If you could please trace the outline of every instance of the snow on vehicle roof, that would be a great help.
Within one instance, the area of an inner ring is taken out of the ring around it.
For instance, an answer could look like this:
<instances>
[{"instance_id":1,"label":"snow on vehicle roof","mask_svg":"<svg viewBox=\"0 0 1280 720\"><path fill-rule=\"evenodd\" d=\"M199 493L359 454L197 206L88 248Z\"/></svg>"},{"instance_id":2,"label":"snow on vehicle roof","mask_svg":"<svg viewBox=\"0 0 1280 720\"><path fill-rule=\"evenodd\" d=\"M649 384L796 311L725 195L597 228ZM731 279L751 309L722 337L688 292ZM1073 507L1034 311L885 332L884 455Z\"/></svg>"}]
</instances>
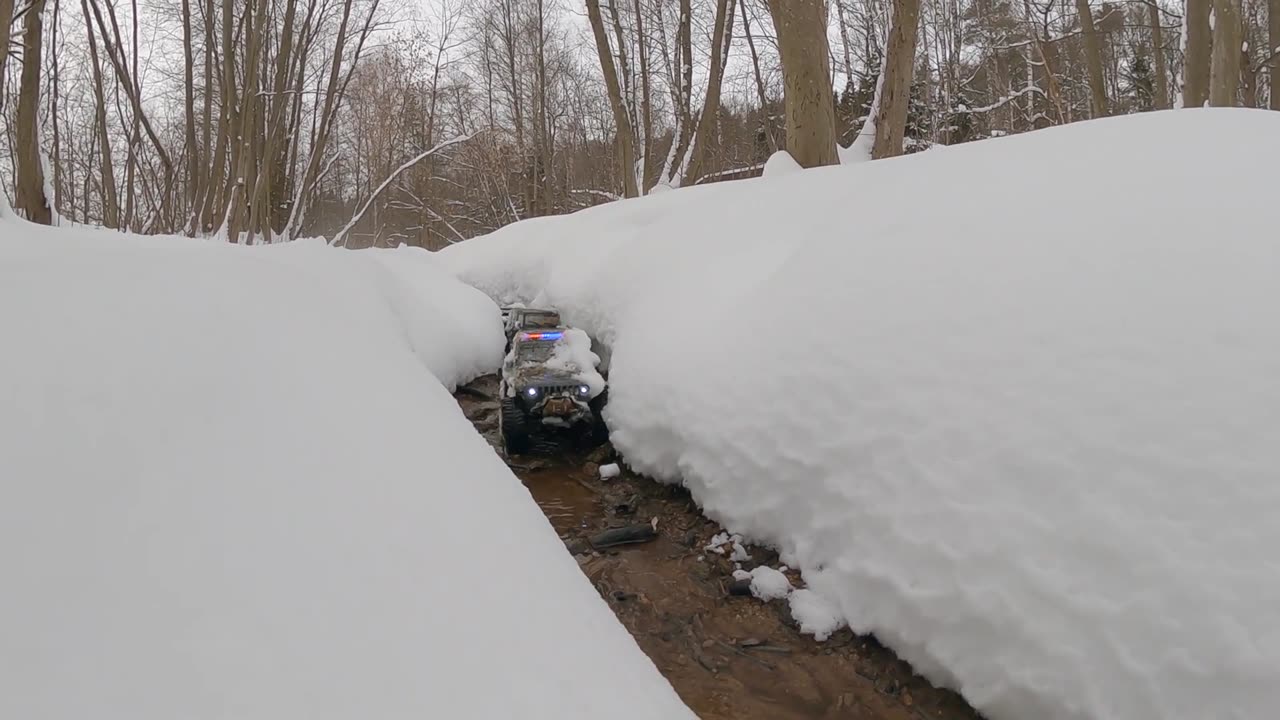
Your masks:
<instances>
[{"instance_id":1,"label":"snow on vehicle roof","mask_svg":"<svg viewBox=\"0 0 1280 720\"><path fill-rule=\"evenodd\" d=\"M590 396L595 397L603 391L606 382L597 369L600 363L600 357L593 352L591 339L583 330L575 328L562 328L553 333L522 333L518 335L507 358L506 363L522 381L530 382L545 377L569 377L590 387Z\"/></svg>"}]
</instances>

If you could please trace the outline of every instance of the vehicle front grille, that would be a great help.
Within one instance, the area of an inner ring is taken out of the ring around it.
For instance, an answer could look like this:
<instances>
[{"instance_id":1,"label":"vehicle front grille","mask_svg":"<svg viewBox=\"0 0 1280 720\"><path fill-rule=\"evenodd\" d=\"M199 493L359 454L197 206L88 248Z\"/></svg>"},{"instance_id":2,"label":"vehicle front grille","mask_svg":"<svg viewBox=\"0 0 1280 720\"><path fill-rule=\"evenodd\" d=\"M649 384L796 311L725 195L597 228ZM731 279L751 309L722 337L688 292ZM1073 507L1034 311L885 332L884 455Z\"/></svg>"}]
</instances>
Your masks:
<instances>
[{"instance_id":1,"label":"vehicle front grille","mask_svg":"<svg viewBox=\"0 0 1280 720\"><path fill-rule=\"evenodd\" d=\"M545 385L539 387L540 394L545 395L562 394L560 393L572 395L576 394L577 385Z\"/></svg>"}]
</instances>

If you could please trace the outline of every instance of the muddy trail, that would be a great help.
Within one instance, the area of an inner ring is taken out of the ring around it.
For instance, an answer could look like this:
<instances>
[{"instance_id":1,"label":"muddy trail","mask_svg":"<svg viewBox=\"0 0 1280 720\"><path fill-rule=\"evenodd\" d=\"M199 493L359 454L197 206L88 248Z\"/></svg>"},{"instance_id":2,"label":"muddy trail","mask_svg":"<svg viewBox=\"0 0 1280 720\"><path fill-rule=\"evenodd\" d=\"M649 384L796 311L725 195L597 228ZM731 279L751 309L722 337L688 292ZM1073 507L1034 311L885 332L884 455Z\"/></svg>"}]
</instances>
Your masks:
<instances>
[{"instance_id":1,"label":"muddy trail","mask_svg":"<svg viewBox=\"0 0 1280 720\"><path fill-rule=\"evenodd\" d=\"M550 450L506 460L521 478L589 579L688 706L704 720L792 720L826 718L878 720L936 719L963 720L982 718L957 694L933 687L873 638L843 629L822 644L797 631L785 600L766 603L752 597L731 594L733 563L726 557L704 550L721 528L703 516L686 490L633 475L624 468L620 476L606 480L599 478L598 465L616 461L608 445L590 451ZM485 376L455 393L466 416L499 452L496 376ZM656 537L637 543L595 550L588 539L610 529L650 524L657 518ZM750 545L745 570L759 564L780 565L775 553ZM803 586L798 573L787 573L794 586Z\"/></svg>"}]
</instances>

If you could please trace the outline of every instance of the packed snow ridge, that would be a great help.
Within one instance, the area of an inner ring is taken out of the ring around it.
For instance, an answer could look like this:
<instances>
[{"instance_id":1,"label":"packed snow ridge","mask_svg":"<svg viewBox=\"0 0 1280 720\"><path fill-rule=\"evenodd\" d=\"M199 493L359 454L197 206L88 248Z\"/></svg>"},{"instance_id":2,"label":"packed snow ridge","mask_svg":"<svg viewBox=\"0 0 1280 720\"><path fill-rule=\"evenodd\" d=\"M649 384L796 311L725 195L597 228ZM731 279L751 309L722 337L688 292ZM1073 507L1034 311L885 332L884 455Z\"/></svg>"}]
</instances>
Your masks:
<instances>
[{"instance_id":1,"label":"packed snow ridge","mask_svg":"<svg viewBox=\"0 0 1280 720\"><path fill-rule=\"evenodd\" d=\"M807 583L788 597L819 637L843 623L876 636L934 681L954 687L992 720L1269 718L1280 701L1280 390L1280 245L1273 226L1274 186L1269 159L1280 157L1280 114L1245 110L1188 110L1109 119L880 161L693 188L516 225L439 253L457 276L495 298L553 305L610 351L611 437L635 470L687 486L708 515L747 540L774 546Z\"/></svg>"},{"instance_id":2,"label":"packed snow ridge","mask_svg":"<svg viewBox=\"0 0 1280 720\"><path fill-rule=\"evenodd\" d=\"M446 388L497 366L504 346L500 317L494 302L451 278L425 251L349 252L310 243L248 249L176 238L139 238L115 233L42 229L0 218L0 324L5 330L0 381L0 717L17 719L232 717L242 720L389 718L665 719L693 717L581 573L528 493L462 415Z\"/></svg>"}]
</instances>

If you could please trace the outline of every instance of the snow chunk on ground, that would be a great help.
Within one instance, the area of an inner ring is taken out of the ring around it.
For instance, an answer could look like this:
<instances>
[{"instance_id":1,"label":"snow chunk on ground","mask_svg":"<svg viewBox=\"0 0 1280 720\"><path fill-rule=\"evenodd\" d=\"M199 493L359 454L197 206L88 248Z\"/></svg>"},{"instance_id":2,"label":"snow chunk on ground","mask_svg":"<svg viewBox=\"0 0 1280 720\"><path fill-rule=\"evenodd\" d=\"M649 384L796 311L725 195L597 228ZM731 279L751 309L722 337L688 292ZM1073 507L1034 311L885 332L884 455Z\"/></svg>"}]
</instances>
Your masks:
<instances>
[{"instance_id":1,"label":"snow chunk on ground","mask_svg":"<svg viewBox=\"0 0 1280 720\"><path fill-rule=\"evenodd\" d=\"M591 587L525 489L468 423L443 385L500 360L502 337L494 304L412 256L310 247L244 248L166 238L137 239L114 233L42 229L0 219L0 324L5 334L0 376L0 717L57 719L231 717L246 720L386 718L694 718Z\"/></svg>"},{"instance_id":2,"label":"snow chunk on ground","mask_svg":"<svg viewBox=\"0 0 1280 720\"><path fill-rule=\"evenodd\" d=\"M515 225L439 253L455 274L494 297L541 298L610 347L610 436L634 470L685 484L707 515L755 542L767 543L802 572L807 586L859 632L870 632L935 681L957 688L991 720L1109 718L1133 720L1270 717L1280 695L1280 371L1280 248L1269 214L1275 182L1262 158L1280 157L1280 113L1229 109L1147 113L1090 122L849 167L820 168L772 179L717 183Z\"/></svg>"},{"instance_id":3,"label":"snow chunk on ground","mask_svg":"<svg viewBox=\"0 0 1280 720\"><path fill-rule=\"evenodd\" d=\"M803 169L786 150L779 150L771 155L766 162L762 172L763 177L770 178L779 177L792 174L800 171Z\"/></svg>"},{"instance_id":4,"label":"snow chunk on ground","mask_svg":"<svg viewBox=\"0 0 1280 720\"><path fill-rule=\"evenodd\" d=\"M751 589L754 596L766 602L771 600L785 598L793 590L788 578L781 571L765 566L759 566L750 570L751 584Z\"/></svg>"},{"instance_id":5,"label":"snow chunk on ground","mask_svg":"<svg viewBox=\"0 0 1280 720\"><path fill-rule=\"evenodd\" d=\"M800 625L801 632L813 635L816 641L824 641L846 624L840 609L822 596L809 589L797 589L789 595L790 609L793 617ZM753 593L756 585L753 579Z\"/></svg>"},{"instance_id":6,"label":"snow chunk on ground","mask_svg":"<svg viewBox=\"0 0 1280 720\"><path fill-rule=\"evenodd\" d=\"M621 472L620 467L616 464L606 464L599 467L599 474L602 479L610 479L619 476Z\"/></svg>"}]
</instances>

